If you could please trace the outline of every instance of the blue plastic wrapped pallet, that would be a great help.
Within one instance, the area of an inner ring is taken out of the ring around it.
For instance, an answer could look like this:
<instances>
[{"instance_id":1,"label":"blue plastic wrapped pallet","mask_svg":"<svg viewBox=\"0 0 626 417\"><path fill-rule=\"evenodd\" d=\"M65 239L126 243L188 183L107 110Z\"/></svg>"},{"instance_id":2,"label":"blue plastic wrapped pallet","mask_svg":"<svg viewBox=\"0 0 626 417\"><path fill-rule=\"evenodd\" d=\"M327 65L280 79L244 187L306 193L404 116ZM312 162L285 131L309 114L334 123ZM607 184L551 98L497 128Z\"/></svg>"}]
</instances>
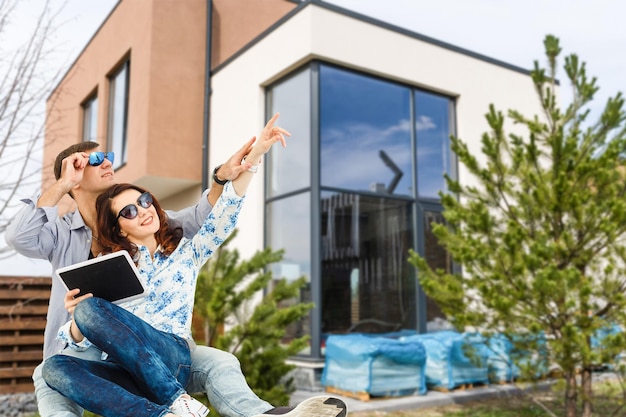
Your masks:
<instances>
[{"instance_id":1,"label":"blue plastic wrapped pallet","mask_svg":"<svg viewBox=\"0 0 626 417\"><path fill-rule=\"evenodd\" d=\"M453 389L461 385L482 383L487 384L489 380L487 360L488 356L487 348L480 338L462 334L452 331L441 331L425 334L420 334L402 339L409 341L415 340L423 343L427 357L425 370L426 382L428 386L449 389ZM471 355L465 354L471 350Z\"/></svg>"},{"instance_id":2,"label":"blue plastic wrapped pallet","mask_svg":"<svg viewBox=\"0 0 626 417\"><path fill-rule=\"evenodd\" d=\"M486 345L488 346L488 357L489 379L494 382L509 382L514 380L520 376L520 369L514 362L511 356L513 345L510 340L500 334L496 334L487 339Z\"/></svg>"},{"instance_id":3,"label":"blue plastic wrapped pallet","mask_svg":"<svg viewBox=\"0 0 626 417\"><path fill-rule=\"evenodd\" d=\"M594 335L591 338L591 344L592 348L597 348L601 346L605 341L609 337L617 335L623 332L620 326L615 324L607 324L596 331Z\"/></svg>"},{"instance_id":4,"label":"blue plastic wrapped pallet","mask_svg":"<svg viewBox=\"0 0 626 417\"><path fill-rule=\"evenodd\" d=\"M489 357L488 361L490 369L490 379L495 382L510 381L518 378L523 375L524 378L541 378L548 374L549 368L547 359L546 338L542 332L537 333L517 334L507 336L497 333L490 337L486 343L489 347Z\"/></svg>"},{"instance_id":5,"label":"blue plastic wrapped pallet","mask_svg":"<svg viewBox=\"0 0 626 417\"><path fill-rule=\"evenodd\" d=\"M623 331L619 325L607 323L605 326L596 331L594 335L591 338L591 347L597 351L601 349L603 345L612 338L620 335ZM618 355L602 365L610 369L614 370L617 364L624 361L625 354L623 353L616 354Z\"/></svg>"},{"instance_id":6,"label":"blue plastic wrapped pallet","mask_svg":"<svg viewBox=\"0 0 626 417\"><path fill-rule=\"evenodd\" d=\"M419 394L426 394L425 375L426 354L422 343L417 340L401 340L383 337L374 337L357 334L352 335L330 335L326 341L325 366L321 380L322 385L350 392L366 392L373 396L395 396Z\"/></svg>"}]
</instances>

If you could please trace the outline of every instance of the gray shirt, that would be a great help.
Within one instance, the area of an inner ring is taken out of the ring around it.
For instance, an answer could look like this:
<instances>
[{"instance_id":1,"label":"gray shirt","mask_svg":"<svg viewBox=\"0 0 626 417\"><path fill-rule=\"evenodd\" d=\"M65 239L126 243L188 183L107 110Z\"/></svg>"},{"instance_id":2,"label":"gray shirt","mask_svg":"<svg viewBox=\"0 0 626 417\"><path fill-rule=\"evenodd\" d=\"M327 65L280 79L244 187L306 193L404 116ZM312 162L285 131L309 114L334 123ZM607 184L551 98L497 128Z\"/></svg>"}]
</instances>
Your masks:
<instances>
[{"instance_id":1,"label":"gray shirt","mask_svg":"<svg viewBox=\"0 0 626 417\"><path fill-rule=\"evenodd\" d=\"M51 263L53 270L87 260L90 254L92 231L86 225L78 210L59 217L57 207L36 207L38 197L22 200L26 205L12 220L5 233L5 239L8 245L21 254L28 257L47 260ZM44 334L44 359L59 352L65 345L56 338L58 329L71 318L65 309L64 300L66 290L59 278L53 274L50 300L47 315L47 321ZM170 223L182 227L185 237L191 237L196 233L212 209L207 199L208 191L205 191L196 205L177 212L167 211Z\"/></svg>"}]
</instances>

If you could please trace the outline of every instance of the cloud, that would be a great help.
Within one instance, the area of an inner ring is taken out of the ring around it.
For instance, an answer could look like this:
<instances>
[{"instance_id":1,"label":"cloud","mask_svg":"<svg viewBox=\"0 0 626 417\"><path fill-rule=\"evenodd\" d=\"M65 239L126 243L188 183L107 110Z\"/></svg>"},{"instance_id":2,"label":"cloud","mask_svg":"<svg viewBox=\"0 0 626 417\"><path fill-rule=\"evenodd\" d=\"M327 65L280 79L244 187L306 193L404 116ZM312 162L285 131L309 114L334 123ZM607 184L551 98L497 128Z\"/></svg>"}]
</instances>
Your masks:
<instances>
[{"instance_id":1,"label":"cloud","mask_svg":"<svg viewBox=\"0 0 626 417\"><path fill-rule=\"evenodd\" d=\"M436 129L437 127L430 117L423 115L421 115L417 118L416 123L416 127L417 131L422 131Z\"/></svg>"},{"instance_id":2,"label":"cloud","mask_svg":"<svg viewBox=\"0 0 626 417\"><path fill-rule=\"evenodd\" d=\"M398 192L407 192L406 188L410 186L410 178L409 171L412 161L412 154L410 150L410 120L403 119L398 121L394 125L382 127L367 123L348 123L322 130L323 145L321 150L322 170L322 180L324 185L331 185L353 189L366 190L372 182L388 183L393 175L390 170L380 158L379 151L384 150L397 165L407 172L403 180L405 191L398 187ZM342 172L340 178L331 173ZM349 169L345 168L349 163Z\"/></svg>"}]
</instances>

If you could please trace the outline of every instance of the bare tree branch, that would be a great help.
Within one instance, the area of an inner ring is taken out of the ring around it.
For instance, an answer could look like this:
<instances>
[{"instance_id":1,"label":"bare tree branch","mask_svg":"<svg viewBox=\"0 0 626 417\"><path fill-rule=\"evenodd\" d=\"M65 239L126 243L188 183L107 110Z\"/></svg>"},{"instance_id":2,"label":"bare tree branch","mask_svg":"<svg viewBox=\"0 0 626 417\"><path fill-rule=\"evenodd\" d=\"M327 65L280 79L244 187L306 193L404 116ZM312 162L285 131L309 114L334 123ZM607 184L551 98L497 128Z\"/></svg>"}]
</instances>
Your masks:
<instances>
[{"instance_id":1,"label":"bare tree branch","mask_svg":"<svg viewBox=\"0 0 626 417\"><path fill-rule=\"evenodd\" d=\"M19 198L26 193L30 194L35 192L41 178L42 163L39 159L42 151L46 112L46 102L54 88L62 73L62 68L50 71L50 61L55 50L50 41L59 27L58 18L66 3L54 8L50 0L45 0L38 13L27 38L12 51L10 45L16 45L15 39L7 39L7 33L17 13L19 0L0 0L0 77L0 173L0 236L4 233L12 217L20 205ZM0 260L13 255L13 251L0 238Z\"/></svg>"}]
</instances>

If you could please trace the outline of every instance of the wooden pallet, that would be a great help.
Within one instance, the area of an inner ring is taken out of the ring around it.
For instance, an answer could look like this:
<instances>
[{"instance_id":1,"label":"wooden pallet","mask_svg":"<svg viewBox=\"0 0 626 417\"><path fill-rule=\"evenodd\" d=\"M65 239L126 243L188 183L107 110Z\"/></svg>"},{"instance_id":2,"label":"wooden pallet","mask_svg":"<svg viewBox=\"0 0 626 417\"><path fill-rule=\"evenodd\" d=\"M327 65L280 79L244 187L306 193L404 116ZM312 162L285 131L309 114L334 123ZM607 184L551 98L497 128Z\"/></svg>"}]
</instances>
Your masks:
<instances>
[{"instance_id":1,"label":"wooden pallet","mask_svg":"<svg viewBox=\"0 0 626 417\"><path fill-rule=\"evenodd\" d=\"M326 392L339 395L350 398L353 398L365 402L369 401L371 398L369 393L361 391L357 392L348 391L333 387L326 387Z\"/></svg>"},{"instance_id":2,"label":"wooden pallet","mask_svg":"<svg viewBox=\"0 0 626 417\"><path fill-rule=\"evenodd\" d=\"M490 384L495 385L506 385L511 384L516 382L516 378L509 380L496 380L490 381Z\"/></svg>"},{"instance_id":3,"label":"wooden pallet","mask_svg":"<svg viewBox=\"0 0 626 417\"><path fill-rule=\"evenodd\" d=\"M429 390L446 393L454 392L463 391L475 388L476 387L484 387L488 385L489 384L483 383L470 383L466 384L462 384L451 389L447 388L448 387L434 386L429 386L428 389Z\"/></svg>"}]
</instances>

